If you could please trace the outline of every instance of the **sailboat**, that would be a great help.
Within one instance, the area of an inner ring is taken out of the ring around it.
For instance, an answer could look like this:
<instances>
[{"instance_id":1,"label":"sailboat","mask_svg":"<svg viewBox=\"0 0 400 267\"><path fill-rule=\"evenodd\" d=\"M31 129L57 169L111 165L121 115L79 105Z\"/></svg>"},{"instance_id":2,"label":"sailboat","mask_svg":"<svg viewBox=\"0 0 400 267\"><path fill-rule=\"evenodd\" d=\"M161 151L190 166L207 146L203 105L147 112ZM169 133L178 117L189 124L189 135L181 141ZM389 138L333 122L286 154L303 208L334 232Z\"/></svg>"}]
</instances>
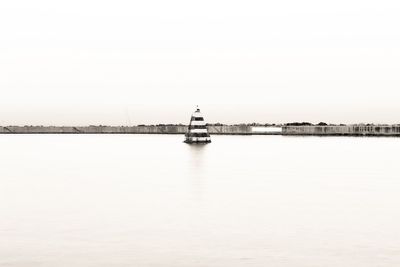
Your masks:
<instances>
[{"instance_id":1,"label":"sailboat","mask_svg":"<svg viewBox=\"0 0 400 267\"><path fill-rule=\"evenodd\" d=\"M188 128L188 129L185 135L185 143L190 143L188 144L197 143L211 143L211 139L209 134L207 128L206 124L198 106L197 107L194 113L192 114Z\"/></svg>"}]
</instances>

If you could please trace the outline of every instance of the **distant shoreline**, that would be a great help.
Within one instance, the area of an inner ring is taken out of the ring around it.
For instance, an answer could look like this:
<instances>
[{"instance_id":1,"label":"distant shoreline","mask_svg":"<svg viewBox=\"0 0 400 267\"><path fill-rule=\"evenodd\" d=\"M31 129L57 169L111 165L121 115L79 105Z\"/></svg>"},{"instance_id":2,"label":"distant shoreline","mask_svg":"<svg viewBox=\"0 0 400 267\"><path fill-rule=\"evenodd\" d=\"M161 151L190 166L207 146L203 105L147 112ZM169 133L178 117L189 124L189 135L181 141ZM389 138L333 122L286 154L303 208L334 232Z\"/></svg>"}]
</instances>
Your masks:
<instances>
[{"instance_id":1,"label":"distant shoreline","mask_svg":"<svg viewBox=\"0 0 400 267\"><path fill-rule=\"evenodd\" d=\"M287 124L283 126L256 124L238 124L234 125L208 124L207 126L208 130L211 135L271 135L298 136L302 135L305 136L309 135L314 136L400 136L400 125L379 125L365 124L343 125L319 125ZM0 126L0 134L185 134L188 126L181 124L161 124L157 125L118 126L60 126Z\"/></svg>"},{"instance_id":2,"label":"distant shoreline","mask_svg":"<svg viewBox=\"0 0 400 267\"><path fill-rule=\"evenodd\" d=\"M180 125L167 124L169 125L149 125L127 126L81 126L83 127L75 126L0 126L0 134L185 134L187 130L188 126L179 124ZM277 131L267 131L257 132L253 131L254 126L244 124L238 125L209 125L207 127L210 134L219 135L272 135L281 134L281 127L274 127Z\"/></svg>"}]
</instances>

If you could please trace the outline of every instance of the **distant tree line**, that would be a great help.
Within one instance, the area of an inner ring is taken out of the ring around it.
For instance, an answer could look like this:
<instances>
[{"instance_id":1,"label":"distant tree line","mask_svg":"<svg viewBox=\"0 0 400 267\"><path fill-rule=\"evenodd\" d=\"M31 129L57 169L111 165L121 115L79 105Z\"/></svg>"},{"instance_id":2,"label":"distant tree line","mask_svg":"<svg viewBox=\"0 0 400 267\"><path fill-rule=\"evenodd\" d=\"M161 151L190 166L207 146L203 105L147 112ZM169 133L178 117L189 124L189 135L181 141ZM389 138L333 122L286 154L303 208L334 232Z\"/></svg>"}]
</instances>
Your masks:
<instances>
[{"instance_id":1,"label":"distant tree line","mask_svg":"<svg viewBox=\"0 0 400 267\"><path fill-rule=\"evenodd\" d=\"M319 122L318 124L314 124L309 122L293 122L284 124L286 126L329 126L327 125L332 126L336 126L336 124L328 124L324 122Z\"/></svg>"}]
</instances>

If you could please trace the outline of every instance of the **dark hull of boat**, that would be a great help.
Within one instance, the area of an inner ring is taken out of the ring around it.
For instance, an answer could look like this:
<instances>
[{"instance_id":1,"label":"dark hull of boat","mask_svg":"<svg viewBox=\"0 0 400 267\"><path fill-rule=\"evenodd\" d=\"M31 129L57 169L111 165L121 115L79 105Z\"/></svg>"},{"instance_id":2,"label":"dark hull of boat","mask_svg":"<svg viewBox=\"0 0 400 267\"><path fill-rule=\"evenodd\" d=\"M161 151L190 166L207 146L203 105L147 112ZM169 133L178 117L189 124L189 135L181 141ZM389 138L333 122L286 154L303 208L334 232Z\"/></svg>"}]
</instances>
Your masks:
<instances>
[{"instance_id":1,"label":"dark hull of boat","mask_svg":"<svg viewBox=\"0 0 400 267\"><path fill-rule=\"evenodd\" d=\"M189 140L185 140L184 143L191 144L206 144L211 143L211 140L201 141L195 141Z\"/></svg>"}]
</instances>

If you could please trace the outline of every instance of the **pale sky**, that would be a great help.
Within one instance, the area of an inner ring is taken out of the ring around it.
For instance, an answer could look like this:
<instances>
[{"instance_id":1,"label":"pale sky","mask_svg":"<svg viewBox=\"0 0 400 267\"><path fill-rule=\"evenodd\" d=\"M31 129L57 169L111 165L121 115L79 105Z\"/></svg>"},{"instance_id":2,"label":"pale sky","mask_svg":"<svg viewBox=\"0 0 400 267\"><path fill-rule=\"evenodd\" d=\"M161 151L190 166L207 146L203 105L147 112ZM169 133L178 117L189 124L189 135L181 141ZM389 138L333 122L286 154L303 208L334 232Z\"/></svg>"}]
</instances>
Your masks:
<instances>
[{"instance_id":1,"label":"pale sky","mask_svg":"<svg viewBox=\"0 0 400 267\"><path fill-rule=\"evenodd\" d=\"M228 123L247 122L276 123L298 121L345 123L367 122L400 123L400 1L343 0L331 1L314 0L250 1L217 0L189 1L164 0L128 1L75 0L65 1L43 0L0 1L0 125L78 125L97 124L118 125L148 123L188 123L189 117L197 104L201 107L207 121Z\"/></svg>"}]
</instances>

